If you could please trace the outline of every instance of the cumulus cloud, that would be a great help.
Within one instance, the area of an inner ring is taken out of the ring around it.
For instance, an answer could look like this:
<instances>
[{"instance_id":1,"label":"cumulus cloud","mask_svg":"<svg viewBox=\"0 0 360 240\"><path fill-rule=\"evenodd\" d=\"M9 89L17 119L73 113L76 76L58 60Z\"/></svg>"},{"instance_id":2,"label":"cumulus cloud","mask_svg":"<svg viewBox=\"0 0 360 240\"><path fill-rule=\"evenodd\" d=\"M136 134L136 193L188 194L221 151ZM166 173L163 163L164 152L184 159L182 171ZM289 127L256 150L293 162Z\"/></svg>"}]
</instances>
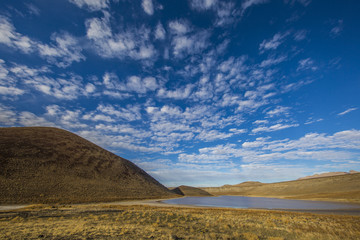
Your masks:
<instances>
[{"instance_id":1,"label":"cumulus cloud","mask_svg":"<svg viewBox=\"0 0 360 240\"><path fill-rule=\"evenodd\" d=\"M55 43L48 44L44 44L38 41L33 40L28 37L21 34L17 32L15 28L10 21L6 18L0 15L0 44L4 44L11 48L19 50L24 53L28 54L36 52L42 57L46 59L51 63L55 64L59 67L66 67L70 65L74 62L79 62L85 60L85 56L81 53L82 49L77 39L68 33L65 32L60 34L58 33L52 33L51 40Z\"/></svg>"},{"instance_id":2,"label":"cumulus cloud","mask_svg":"<svg viewBox=\"0 0 360 240\"><path fill-rule=\"evenodd\" d=\"M127 121L131 121L140 120L142 116L140 112L140 107L136 105L128 105L125 107L121 107L117 105L105 105L102 104L98 105L97 110L103 113L107 114L111 116L115 116L117 118L123 119Z\"/></svg>"},{"instance_id":3,"label":"cumulus cloud","mask_svg":"<svg viewBox=\"0 0 360 240\"><path fill-rule=\"evenodd\" d=\"M15 96L24 94L26 92L23 90L15 87L7 86L0 86L0 95L6 95Z\"/></svg>"},{"instance_id":4,"label":"cumulus cloud","mask_svg":"<svg viewBox=\"0 0 360 240\"><path fill-rule=\"evenodd\" d=\"M173 53L175 57L180 57L180 58L195 54L200 52L206 48L209 44L209 39L211 34L210 30L194 30L187 21L183 20L177 20L169 22L169 29L172 34L172 39L171 44L173 49Z\"/></svg>"},{"instance_id":5,"label":"cumulus cloud","mask_svg":"<svg viewBox=\"0 0 360 240\"><path fill-rule=\"evenodd\" d=\"M87 38L93 43L95 48L93 50L100 56L106 58L116 58L123 59L127 57L137 60L148 60L154 58L156 55L156 51L150 40L150 30L144 26L140 27L133 27L126 30L122 30L116 33L111 30L109 13L105 12L105 16L102 18L96 18L88 19L85 23L87 30Z\"/></svg>"},{"instance_id":6,"label":"cumulus cloud","mask_svg":"<svg viewBox=\"0 0 360 240\"><path fill-rule=\"evenodd\" d=\"M40 56L44 57L51 63L53 63L59 67L66 68L74 62L79 62L85 60L85 56L82 53L82 48L79 43L77 39L68 33L64 33L60 34L56 33L52 34L51 38L56 44L49 45L47 44L43 44L39 43L38 48Z\"/></svg>"},{"instance_id":7,"label":"cumulus cloud","mask_svg":"<svg viewBox=\"0 0 360 240\"><path fill-rule=\"evenodd\" d=\"M166 32L162 24L159 22L156 27L155 32L155 38L160 40L164 40L166 36Z\"/></svg>"},{"instance_id":8,"label":"cumulus cloud","mask_svg":"<svg viewBox=\"0 0 360 240\"><path fill-rule=\"evenodd\" d=\"M233 144L219 145L212 147L200 148L198 153L179 155L179 160L188 162L199 163L203 162L208 163L213 163L217 161L234 161L231 159L241 159L242 163L253 163L264 162L269 163L282 160L287 161L300 160L348 162L352 159L360 159L359 153L352 150L360 150L360 135L358 130L346 130L330 135L314 133L310 133L298 139L292 140L288 139L272 140L269 138L258 138L254 141L249 141L245 142L240 146Z\"/></svg>"},{"instance_id":9,"label":"cumulus cloud","mask_svg":"<svg viewBox=\"0 0 360 240\"><path fill-rule=\"evenodd\" d=\"M168 90L164 88L159 89L157 93L157 96L161 98L166 98L181 99L185 99L189 97L194 87L194 85L192 84L187 84L186 86L179 88L175 90Z\"/></svg>"},{"instance_id":10,"label":"cumulus cloud","mask_svg":"<svg viewBox=\"0 0 360 240\"><path fill-rule=\"evenodd\" d=\"M260 52L263 52L269 50L274 50L276 49L284 42L285 38L286 37L287 37L289 33L287 32L283 33L276 33L273 37L273 38L266 40L264 40L260 43L259 48Z\"/></svg>"},{"instance_id":11,"label":"cumulus cloud","mask_svg":"<svg viewBox=\"0 0 360 240\"><path fill-rule=\"evenodd\" d=\"M279 63L283 62L288 58L285 56L280 56L278 57L272 57L262 61L260 64L260 67L267 67L279 64Z\"/></svg>"},{"instance_id":12,"label":"cumulus cloud","mask_svg":"<svg viewBox=\"0 0 360 240\"><path fill-rule=\"evenodd\" d=\"M197 137L197 138L206 142L212 141L229 138L233 136L235 134L231 132L230 133L222 132L215 130L204 130L202 131L201 131Z\"/></svg>"},{"instance_id":13,"label":"cumulus cloud","mask_svg":"<svg viewBox=\"0 0 360 240\"><path fill-rule=\"evenodd\" d=\"M24 80L24 83L32 87L38 91L50 96L61 99L68 100L72 100L77 98L83 94L84 88L81 76L71 75L70 76L54 78L46 76L37 76Z\"/></svg>"},{"instance_id":14,"label":"cumulus cloud","mask_svg":"<svg viewBox=\"0 0 360 240\"><path fill-rule=\"evenodd\" d=\"M0 16L0 44L4 44L8 47L15 49L27 54L32 52L36 49L34 49L34 45L36 45L36 43L28 37L18 33L12 23L5 17L1 15Z\"/></svg>"},{"instance_id":15,"label":"cumulus cloud","mask_svg":"<svg viewBox=\"0 0 360 240\"><path fill-rule=\"evenodd\" d=\"M7 106L0 104L0 124L4 126L10 126L15 125L16 121L17 121L17 113L11 108Z\"/></svg>"},{"instance_id":16,"label":"cumulus cloud","mask_svg":"<svg viewBox=\"0 0 360 240\"><path fill-rule=\"evenodd\" d=\"M303 59L299 61L299 65L298 66L297 71L305 70L309 70L316 71L317 69L317 67L314 62L311 58L305 58L307 59Z\"/></svg>"},{"instance_id":17,"label":"cumulus cloud","mask_svg":"<svg viewBox=\"0 0 360 240\"><path fill-rule=\"evenodd\" d=\"M154 13L154 9L153 5L152 0L142 0L142 4L141 5L145 13L147 13L149 15L153 15Z\"/></svg>"},{"instance_id":18,"label":"cumulus cloud","mask_svg":"<svg viewBox=\"0 0 360 240\"><path fill-rule=\"evenodd\" d=\"M57 126L53 123L46 120L45 118L41 117L38 116L30 112L24 111L19 114L19 123L23 126L43 126L54 127Z\"/></svg>"},{"instance_id":19,"label":"cumulus cloud","mask_svg":"<svg viewBox=\"0 0 360 240\"><path fill-rule=\"evenodd\" d=\"M109 7L109 1L107 0L68 0L72 3L76 5L80 8L84 8L90 11L99 11L105 9Z\"/></svg>"},{"instance_id":20,"label":"cumulus cloud","mask_svg":"<svg viewBox=\"0 0 360 240\"><path fill-rule=\"evenodd\" d=\"M278 116L283 115L288 115L291 108L289 107L280 106L276 106L276 108L268 111L268 112L265 113L270 117Z\"/></svg>"},{"instance_id":21,"label":"cumulus cloud","mask_svg":"<svg viewBox=\"0 0 360 240\"><path fill-rule=\"evenodd\" d=\"M191 0L190 3L191 8L195 10L202 11L207 10L211 8L217 4L217 0Z\"/></svg>"}]
</instances>

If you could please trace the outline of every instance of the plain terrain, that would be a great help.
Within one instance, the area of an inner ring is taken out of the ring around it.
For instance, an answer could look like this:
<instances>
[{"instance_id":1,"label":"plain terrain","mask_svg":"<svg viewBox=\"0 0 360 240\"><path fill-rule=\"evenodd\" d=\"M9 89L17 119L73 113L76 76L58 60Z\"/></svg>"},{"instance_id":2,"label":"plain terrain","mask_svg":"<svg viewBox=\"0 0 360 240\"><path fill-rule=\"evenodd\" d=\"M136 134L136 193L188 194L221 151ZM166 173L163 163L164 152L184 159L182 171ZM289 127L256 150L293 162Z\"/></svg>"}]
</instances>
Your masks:
<instances>
[{"instance_id":1,"label":"plain terrain","mask_svg":"<svg viewBox=\"0 0 360 240\"><path fill-rule=\"evenodd\" d=\"M273 240L294 239L359 239L360 233L360 216L342 216L289 212L258 210L224 209L196 208L152 207L148 206L90 205L35 205L25 209L0 212L0 239L246 239L250 240L265 239Z\"/></svg>"},{"instance_id":2,"label":"plain terrain","mask_svg":"<svg viewBox=\"0 0 360 240\"><path fill-rule=\"evenodd\" d=\"M315 200L347 202L360 203L360 173L351 174L317 178L299 180L274 183L247 182L236 185L227 185L220 187L213 187L201 188L213 195L230 195L266 197L293 199Z\"/></svg>"}]
</instances>

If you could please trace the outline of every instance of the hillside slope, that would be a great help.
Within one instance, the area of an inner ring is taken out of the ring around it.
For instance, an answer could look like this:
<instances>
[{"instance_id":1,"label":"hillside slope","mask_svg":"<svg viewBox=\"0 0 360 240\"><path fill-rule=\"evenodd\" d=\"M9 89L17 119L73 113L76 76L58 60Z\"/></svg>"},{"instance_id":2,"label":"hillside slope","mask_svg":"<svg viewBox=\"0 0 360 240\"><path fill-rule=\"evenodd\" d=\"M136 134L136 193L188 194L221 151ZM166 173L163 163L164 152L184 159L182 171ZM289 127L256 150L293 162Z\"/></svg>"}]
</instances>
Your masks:
<instances>
[{"instance_id":1,"label":"hillside slope","mask_svg":"<svg viewBox=\"0 0 360 240\"><path fill-rule=\"evenodd\" d=\"M38 127L29 127L27 128L0 128L0 203L18 203L81 202L112 201L126 199L136 199L172 197L176 195L171 192L144 171L131 162L116 155L70 132L56 128Z\"/></svg>"},{"instance_id":2,"label":"hillside slope","mask_svg":"<svg viewBox=\"0 0 360 240\"><path fill-rule=\"evenodd\" d=\"M177 187L171 190L173 192L180 195L187 196L212 196L211 194L199 188L192 187L190 186L186 186L182 185L182 186Z\"/></svg>"},{"instance_id":3,"label":"hillside slope","mask_svg":"<svg viewBox=\"0 0 360 240\"><path fill-rule=\"evenodd\" d=\"M236 195L247 196L270 197L280 198L297 199L320 200L338 201L360 203L360 173L353 173L355 174L350 174L335 176L316 178L299 180L274 183L255 183L249 184L227 185L220 187L215 187L201 188L213 195Z\"/></svg>"},{"instance_id":4,"label":"hillside slope","mask_svg":"<svg viewBox=\"0 0 360 240\"><path fill-rule=\"evenodd\" d=\"M317 178L326 177L342 175L353 174L360 173L360 172L352 170L348 171L350 172L330 172L318 174L316 174L309 176L302 177L297 179L297 180L308 179Z\"/></svg>"}]
</instances>

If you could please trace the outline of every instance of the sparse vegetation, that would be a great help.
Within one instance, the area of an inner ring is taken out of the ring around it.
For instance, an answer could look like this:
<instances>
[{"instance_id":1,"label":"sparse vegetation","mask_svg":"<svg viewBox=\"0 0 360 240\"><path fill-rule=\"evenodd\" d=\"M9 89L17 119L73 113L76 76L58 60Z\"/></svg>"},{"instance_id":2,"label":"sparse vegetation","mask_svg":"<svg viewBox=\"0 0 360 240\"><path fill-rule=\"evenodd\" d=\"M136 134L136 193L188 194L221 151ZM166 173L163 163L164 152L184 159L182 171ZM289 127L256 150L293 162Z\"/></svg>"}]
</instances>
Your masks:
<instances>
[{"instance_id":1,"label":"sparse vegetation","mask_svg":"<svg viewBox=\"0 0 360 240\"><path fill-rule=\"evenodd\" d=\"M243 196L268 197L294 199L319 200L326 201L334 201L345 202L360 203L360 173L354 173L352 174L306 179L274 183L247 182L236 185L227 185L220 187L215 187L201 188L213 195L239 195Z\"/></svg>"},{"instance_id":2,"label":"sparse vegetation","mask_svg":"<svg viewBox=\"0 0 360 240\"><path fill-rule=\"evenodd\" d=\"M169 197L176 196L144 171L131 162L112 153L70 132L56 128L38 127L20 127L18 128L0 128L0 203L4 204L23 203L51 203L56 202L71 203L113 201L129 199L143 199Z\"/></svg>"},{"instance_id":3,"label":"sparse vegetation","mask_svg":"<svg viewBox=\"0 0 360 240\"><path fill-rule=\"evenodd\" d=\"M183 186L180 186L172 189L170 190L176 194L184 196L212 196L212 195L204 190L195 187L187 186L181 185Z\"/></svg>"},{"instance_id":4,"label":"sparse vegetation","mask_svg":"<svg viewBox=\"0 0 360 240\"><path fill-rule=\"evenodd\" d=\"M194 208L173 208L161 207L108 205L103 207L92 205L64 206L44 206L38 205L28 209L0 213L0 239L32 239L36 238L55 239L248 239L267 239L271 240L290 239L359 239L360 233L360 216L353 216L318 215L314 214L258 210L222 209Z\"/></svg>"}]
</instances>

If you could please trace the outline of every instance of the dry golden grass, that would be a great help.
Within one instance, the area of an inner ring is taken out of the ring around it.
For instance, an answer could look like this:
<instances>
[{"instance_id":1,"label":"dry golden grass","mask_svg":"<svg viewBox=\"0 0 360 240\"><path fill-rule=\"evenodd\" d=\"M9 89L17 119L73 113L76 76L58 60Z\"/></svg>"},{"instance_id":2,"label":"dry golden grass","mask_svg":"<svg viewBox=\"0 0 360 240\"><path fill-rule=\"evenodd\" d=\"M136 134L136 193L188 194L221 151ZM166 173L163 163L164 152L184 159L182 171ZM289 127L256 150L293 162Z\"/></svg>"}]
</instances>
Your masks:
<instances>
[{"instance_id":1,"label":"dry golden grass","mask_svg":"<svg viewBox=\"0 0 360 240\"><path fill-rule=\"evenodd\" d=\"M360 233L360 216L352 216L318 215L313 214L258 210L215 209L201 208L174 208L139 206L96 206L85 205L81 206L72 206L52 207L36 206L23 210L0 213L0 239L36 239L40 238L51 239L248 239L270 239L274 240L295 239L359 239Z\"/></svg>"},{"instance_id":2,"label":"dry golden grass","mask_svg":"<svg viewBox=\"0 0 360 240\"><path fill-rule=\"evenodd\" d=\"M228 185L221 187L215 187L201 188L213 195L238 195L247 196L270 197L280 198L297 199L332 201L347 202L360 203L360 173L351 174L336 176L300 180L272 183L267 183L251 182L235 185Z\"/></svg>"},{"instance_id":3,"label":"dry golden grass","mask_svg":"<svg viewBox=\"0 0 360 240\"><path fill-rule=\"evenodd\" d=\"M179 195L188 196L212 196L211 194L199 188L192 187L190 186L185 186L184 185L171 189L171 191Z\"/></svg>"},{"instance_id":4,"label":"dry golden grass","mask_svg":"<svg viewBox=\"0 0 360 240\"><path fill-rule=\"evenodd\" d=\"M131 162L112 153L70 132L61 129L42 127L20 127L18 128L0 128L0 203L4 204L25 203L74 203L95 202L114 201L128 199L170 198L175 195L140 168Z\"/></svg>"}]
</instances>

